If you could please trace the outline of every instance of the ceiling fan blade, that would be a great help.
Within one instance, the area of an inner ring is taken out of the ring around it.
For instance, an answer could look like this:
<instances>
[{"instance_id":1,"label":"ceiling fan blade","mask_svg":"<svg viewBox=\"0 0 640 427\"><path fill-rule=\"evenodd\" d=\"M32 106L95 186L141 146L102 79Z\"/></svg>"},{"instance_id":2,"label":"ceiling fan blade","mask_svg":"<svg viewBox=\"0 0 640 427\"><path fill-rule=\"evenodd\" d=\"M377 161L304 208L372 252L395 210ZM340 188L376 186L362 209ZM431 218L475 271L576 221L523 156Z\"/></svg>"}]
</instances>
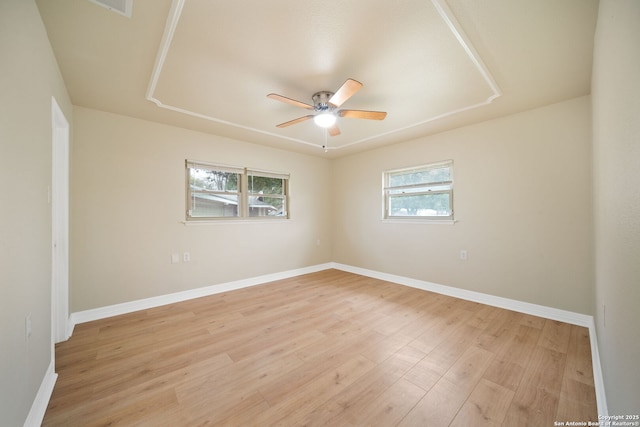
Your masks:
<instances>
[{"instance_id":1,"label":"ceiling fan blade","mask_svg":"<svg viewBox=\"0 0 640 427\"><path fill-rule=\"evenodd\" d=\"M340 117L351 118L365 119L374 120L382 120L386 117L387 113L385 112L374 111L356 110L341 110L337 112Z\"/></svg>"},{"instance_id":2,"label":"ceiling fan blade","mask_svg":"<svg viewBox=\"0 0 640 427\"><path fill-rule=\"evenodd\" d=\"M287 127L296 124L310 119L314 117L313 115L307 115L302 117L301 117L282 123L277 125L276 127L281 128Z\"/></svg>"},{"instance_id":3,"label":"ceiling fan blade","mask_svg":"<svg viewBox=\"0 0 640 427\"><path fill-rule=\"evenodd\" d=\"M273 93L271 93L266 96L269 98L286 103L299 107L311 110L315 110L313 105L308 104L280 95Z\"/></svg>"},{"instance_id":4,"label":"ceiling fan blade","mask_svg":"<svg viewBox=\"0 0 640 427\"><path fill-rule=\"evenodd\" d=\"M341 134L341 132L337 124L335 124L328 128L327 129L330 136L337 136Z\"/></svg>"},{"instance_id":5,"label":"ceiling fan blade","mask_svg":"<svg viewBox=\"0 0 640 427\"><path fill-rule=\"evenodd\" d=\"M329 100L329 103L335 107L339 107L340 106L359 90L363 87L362 83L352 79L347 79L343 84L334 94Z\"/></svg>"}]
</instances>

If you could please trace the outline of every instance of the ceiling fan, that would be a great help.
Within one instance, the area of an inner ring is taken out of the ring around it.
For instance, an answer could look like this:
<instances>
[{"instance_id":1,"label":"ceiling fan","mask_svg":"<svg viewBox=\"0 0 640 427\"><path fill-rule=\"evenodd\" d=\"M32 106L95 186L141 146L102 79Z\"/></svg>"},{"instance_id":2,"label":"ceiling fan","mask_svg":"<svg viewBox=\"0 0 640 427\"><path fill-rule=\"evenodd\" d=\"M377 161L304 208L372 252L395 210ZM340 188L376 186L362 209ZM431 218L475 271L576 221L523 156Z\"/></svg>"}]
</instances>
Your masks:
<instances>
[{"instance_id":1,"label":"ceiling fan","mask_svg":"<svg viewBox=\"0 0 640 427\"><path fill-rule=\"evenodd\" d=\"M354 110L338 109L341 105L362 88L363 84L353 79L347 79L343 84L336 92L324 91L316 92L312 97L313 105L302 102L280 95L273 93L268 94L267 97L276 100L292 105L310 110L315 111L315 114L311 114L294 119L277 125L279 129L311 119L319 126L327 129L329 134L332 136L340 135L340 130L336 122L338 117L377 120L383 120L386 116L386 112L360 110Z\"/></svg>"}]
</instances>

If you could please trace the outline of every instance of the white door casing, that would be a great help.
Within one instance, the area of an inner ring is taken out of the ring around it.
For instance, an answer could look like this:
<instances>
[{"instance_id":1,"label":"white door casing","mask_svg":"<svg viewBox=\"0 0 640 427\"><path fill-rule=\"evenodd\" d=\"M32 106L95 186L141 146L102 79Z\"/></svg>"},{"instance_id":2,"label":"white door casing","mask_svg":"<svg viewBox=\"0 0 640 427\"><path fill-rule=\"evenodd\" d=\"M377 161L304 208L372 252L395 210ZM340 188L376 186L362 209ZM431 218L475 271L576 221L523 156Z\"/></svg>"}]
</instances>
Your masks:
<instances>
[{"instance_id":1,"label":"white door casing","mask_svg":"<svg viewBox=\"0 0 640 427\"><path fill-rule=\"evenodd\" d=\"M52 187L51 191L52 217L52 337L53 343L65 341L70 337L69 324L69 134L69 123L55 100L52 96Z\"/></svg>"}]
</instances>

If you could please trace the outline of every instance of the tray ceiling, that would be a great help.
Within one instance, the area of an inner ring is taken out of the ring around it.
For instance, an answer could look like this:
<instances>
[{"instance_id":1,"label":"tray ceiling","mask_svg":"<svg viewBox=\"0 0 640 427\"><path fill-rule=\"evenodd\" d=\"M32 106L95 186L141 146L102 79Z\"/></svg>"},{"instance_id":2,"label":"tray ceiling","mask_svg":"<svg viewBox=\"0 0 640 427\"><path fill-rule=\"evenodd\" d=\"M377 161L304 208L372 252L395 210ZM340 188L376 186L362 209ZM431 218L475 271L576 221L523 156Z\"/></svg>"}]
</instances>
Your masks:
<instances>
[{"instance_id":1,"label":"tray ceiling","mask_svg":"<svg viewBox=\"0 0 640 427\"><path fill-rule=\"evenodd\" d=\"M483 0L408 0L393 3L386 0L347 1L333 0L214 1L206 0L134 0L132 18L117 15L86 0L38 0L38 5L74 104L287 149L334 157L588 94L597 5L596 0ZM338 118L341 134L332 138L310 121L279 129L275 125L305 115L310 112L265 97L273 92L310 104L315 91L336 91L348 77L362 82L364 86L341 107L388 112L385 121ZM328 143L327 154L320 148Z\"/></svg>"}]
</instances>

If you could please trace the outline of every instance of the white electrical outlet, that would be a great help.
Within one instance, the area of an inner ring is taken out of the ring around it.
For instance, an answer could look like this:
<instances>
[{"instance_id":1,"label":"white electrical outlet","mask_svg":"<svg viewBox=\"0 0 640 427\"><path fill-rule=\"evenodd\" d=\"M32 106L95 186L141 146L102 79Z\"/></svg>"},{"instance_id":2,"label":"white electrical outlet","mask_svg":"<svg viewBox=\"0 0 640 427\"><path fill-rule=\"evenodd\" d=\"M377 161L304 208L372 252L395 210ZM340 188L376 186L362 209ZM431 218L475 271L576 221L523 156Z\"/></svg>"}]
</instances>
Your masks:
<instances>
[{"instance_id":1,"label":"white electrical outlet","mask_svg":"<svg viewBox=\"0 0 640 427\"><path fill-rule=\"evenodd\" d=\"M189 262L191 261L190 254L189 252L184 252L183 255L183 262Z\"/></svg>"},{"instance_id":2,"label":"white electrical outlet","mask_svg":"<svg viewBox=\"0 0 640 427\"><path fill-rule=\"evenodd\" d=\"M468 259L468 255L467 250L461 250L459 256L460 260L466 261Z\"/></svg>"}]
</instances>

